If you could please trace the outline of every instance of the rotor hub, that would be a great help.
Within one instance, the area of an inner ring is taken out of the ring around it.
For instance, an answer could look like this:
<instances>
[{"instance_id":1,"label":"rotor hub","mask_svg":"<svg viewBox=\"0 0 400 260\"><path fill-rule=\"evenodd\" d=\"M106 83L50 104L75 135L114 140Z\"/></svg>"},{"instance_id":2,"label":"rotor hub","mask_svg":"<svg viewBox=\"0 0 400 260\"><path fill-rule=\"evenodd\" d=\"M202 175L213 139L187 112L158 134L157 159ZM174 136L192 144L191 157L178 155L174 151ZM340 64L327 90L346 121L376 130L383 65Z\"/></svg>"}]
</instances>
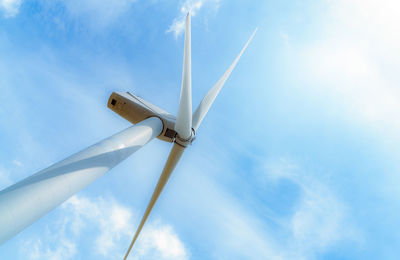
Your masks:
<instances>
[{"instance_id":1,"label":"rotor hub","mask_svg":"<svg viewBox=\"0 0 400 260\"><path fill-rule=\"evenodd\" d=\"M186 148L187 146L192 144L192 143L195 139L195 130L192 128L191 134L189 138L185 139L181 137L180 137L178 133L176 134L174 142L179 145Z\"/></svg>"}]
</instances>

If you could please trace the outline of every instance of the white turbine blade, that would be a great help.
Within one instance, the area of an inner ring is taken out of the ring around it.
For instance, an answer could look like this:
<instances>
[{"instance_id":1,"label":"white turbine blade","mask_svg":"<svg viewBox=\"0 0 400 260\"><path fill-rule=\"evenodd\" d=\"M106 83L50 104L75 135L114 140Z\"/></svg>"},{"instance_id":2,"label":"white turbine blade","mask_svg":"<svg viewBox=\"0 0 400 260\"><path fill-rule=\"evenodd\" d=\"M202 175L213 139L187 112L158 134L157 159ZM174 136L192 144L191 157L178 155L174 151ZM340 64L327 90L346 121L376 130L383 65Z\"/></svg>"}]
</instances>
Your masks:
<instances>
[{"instance_id":1,"label":"white turbine blade","mask_svg":"<svg viewBox=\"0 0 400 260\"><path fill-rule=\"evenodd\" d=\"M180 100L177 117L175 125L175 130L182 139L187 139L191 136L192 112L192 106L191 83L191 22L190 13L188 13L186 17L185 26L185 31L184 54L183 66L182 79L182 83L180 95Z\"/></svg>"},{"instance_id":2,"label":"white turbine blade","mask_svg":"<svg viewBox=\"0 0 400 260\"><path fill-rule=\"evenodd\" d=\"M76 193L95 180L103 175L116 165L150 141L161 133L163 126L161 120L155 117L151 117L98 143L79 152L58 163L51 166L5 189L0 192L0 245L15 235Z\"/></svg>"},{"instance_id":3,"label":"white turbine blade","mask_svg":"<svg viewBox=\"0 0 400 260\"><path fill-rule=\"evenodd\" d=\"M197 130L202 121L210 108L221 89L239 60L241 56L254 36L257 30L256 28L255 30L239 54L234 61L223 75L211 89L210 89L201 102L193 115L193 121L192 126L194 130Z\"/></svg>"},{"instance_id":4,"label":"white turbine blade","mask_svg":"<svg viewBox=\"0 0 400 260\"><path fill-rule=\"evenodd\" d=\"M152 209L161 193L171 174L178 162L182 155L185 148L182 146L175 143L170 153L166 163L160 176L158 182L148 205L139 225L131 243L124 258L126 260L145 223Z\"/></svg>"}]
</instances>

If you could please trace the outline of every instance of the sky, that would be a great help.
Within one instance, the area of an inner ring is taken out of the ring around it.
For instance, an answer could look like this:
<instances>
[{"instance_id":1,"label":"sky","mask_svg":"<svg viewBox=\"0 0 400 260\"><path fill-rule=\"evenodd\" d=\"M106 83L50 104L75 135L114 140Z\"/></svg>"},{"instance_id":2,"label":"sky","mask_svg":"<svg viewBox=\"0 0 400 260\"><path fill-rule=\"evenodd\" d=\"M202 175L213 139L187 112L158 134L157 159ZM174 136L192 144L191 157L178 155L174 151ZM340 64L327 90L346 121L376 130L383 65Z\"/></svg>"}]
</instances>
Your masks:
<instances>
[{"instance_id":1,"label":"sky","mask_svg":"<svg viewBox=\"0 0 400 260\"><path fill-rule=\"evenodd\" d=\"M130 91L173 114L177 112L181 79L183 48L183 19L189 9L192 13L192 58L193 102L194 108L232 62L256 26L258 31L197 132L195 142L187 150L158 201L129 259L398 259L400 244L400 116L400 57L399 2L394 0L297 0L269 1L185 0L175 1L141 0L99 1L91 0L0 0L0 190L131 125L106 107L108 98L113 91ZM0 247L0 259L121 259L127 249L172 145L155 139L112 170Z\"/></svg>"}]
</instances>

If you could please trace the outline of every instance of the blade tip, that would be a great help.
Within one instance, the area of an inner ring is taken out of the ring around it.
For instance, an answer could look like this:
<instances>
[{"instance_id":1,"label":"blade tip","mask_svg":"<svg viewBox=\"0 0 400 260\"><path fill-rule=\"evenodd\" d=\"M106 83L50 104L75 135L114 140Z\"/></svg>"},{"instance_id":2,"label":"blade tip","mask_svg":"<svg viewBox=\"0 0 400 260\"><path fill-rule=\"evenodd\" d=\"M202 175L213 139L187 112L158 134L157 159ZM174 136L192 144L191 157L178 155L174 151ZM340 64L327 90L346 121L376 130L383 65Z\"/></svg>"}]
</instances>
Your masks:
<instances>
[{"instance_id":1,"label":"blade tip","mask_svg":"<svg viewBox=\"0 0 400 260\"><path fill-rule=\"evenodd\" d=\"M258 30L260 28L256 27L255 30L254 30L252 35L254 36Z\"/></svg>"},{"instance_id":2,"label":"blade tip","mask_svg":"<svg viewBox=\"0 0 400 260\"><path fill-rule=\"evenodd\" d=\"M191 14L189 10L188 12L185 19L185 23L188 24L189 24L191 19Z\"/></svg>"}]
</instances>

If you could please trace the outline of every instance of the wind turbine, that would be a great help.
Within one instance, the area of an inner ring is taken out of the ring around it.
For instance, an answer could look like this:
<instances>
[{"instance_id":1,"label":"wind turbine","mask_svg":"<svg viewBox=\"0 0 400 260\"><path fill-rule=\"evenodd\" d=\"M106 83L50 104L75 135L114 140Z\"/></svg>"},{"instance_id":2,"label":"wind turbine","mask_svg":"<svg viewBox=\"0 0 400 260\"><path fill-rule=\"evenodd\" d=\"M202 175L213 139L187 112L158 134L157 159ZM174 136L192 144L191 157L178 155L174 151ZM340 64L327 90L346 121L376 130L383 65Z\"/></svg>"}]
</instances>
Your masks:
<instances>
[{"instance_id":1,"label":"wind turbine","mask_svg":"<svg viewBox=\"0 0 400 260\"><path fill-rule=\"evenodd\" d=\"M178 111L177 117L175 122L174 129L176 133L174 143L157 184L135 234L124 258L126 260L146 221L157 200L160 195L172 172L179 161L183 153L188 146L194 140L196 132L219 92L235 66L242 54L253 37L256 31L254 31L250 38L241 51L233 63L218 81L206 95L201 102L192 117L191 68L191 17L189 12L186 17L185 24L184 56L183 63L182 81Z\"/></svg>"},{"instance_id":2,"label":"wind turbine","mask_svg":"<svg viewBox=\"0 0 400 260\"><path fill-rule=\"evenodd\" d=\"M128 92L113 92L110 97L108 103L109 108L135 125L130 127L47 168L5 189L0 192L0 244L5 242L70 197L107 172L116 165L156 137L173 145L160 177L136 232L124 258L127 258L148 217L170 176L186 148L193 142L196 132L218 94L234 68L239 59L255 34L257 29L253 33L237 57L224 74L208 92L192 115L191 76L191 16L188 12L185 22L185 36L182 81L177 118L148 102Z\"/></svg>"}]
</instances>

